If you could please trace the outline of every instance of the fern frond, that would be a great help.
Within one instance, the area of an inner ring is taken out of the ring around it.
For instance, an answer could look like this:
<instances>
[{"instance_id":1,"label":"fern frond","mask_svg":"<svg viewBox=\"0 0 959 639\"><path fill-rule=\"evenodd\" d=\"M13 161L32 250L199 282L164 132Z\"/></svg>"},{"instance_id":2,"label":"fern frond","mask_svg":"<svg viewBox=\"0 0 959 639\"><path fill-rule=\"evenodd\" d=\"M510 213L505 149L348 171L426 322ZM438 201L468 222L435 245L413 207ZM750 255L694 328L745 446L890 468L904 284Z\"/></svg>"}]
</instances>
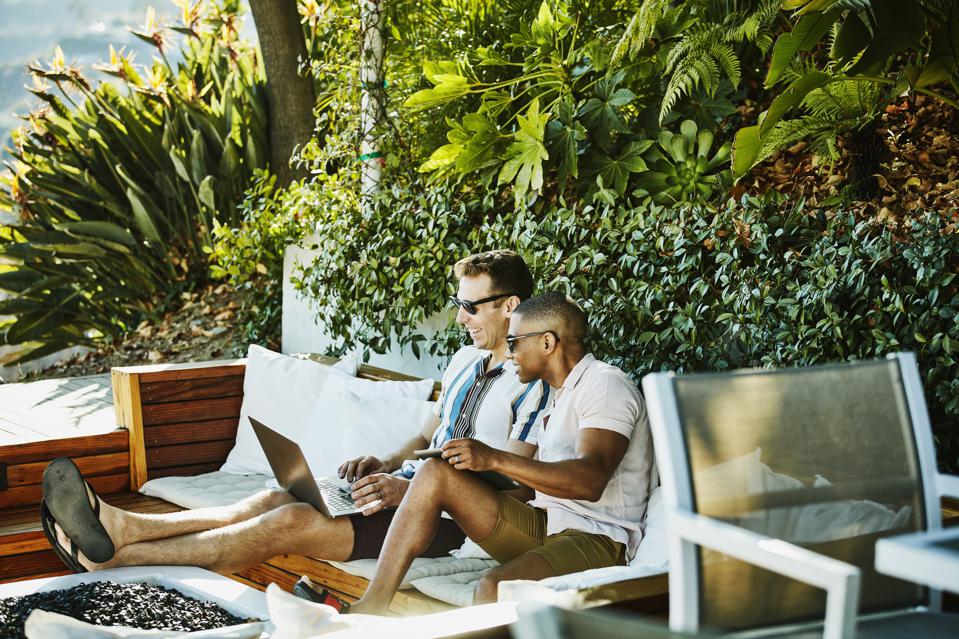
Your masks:
<instances>
[{"instance_id":1,"label":"fern frond","mask_svg":"<svg viewBox=\"0 0 959 639\"><path fill-rule=\"evenodd\" d=\"M666 13L672 4L670 0L643 0L642 4L630 21L623 35L617 43L612 56L612 64L619 64L627 54L630 59L635 58L646 45L654 33L658 22Z\"/></svg>"}]
</instances>

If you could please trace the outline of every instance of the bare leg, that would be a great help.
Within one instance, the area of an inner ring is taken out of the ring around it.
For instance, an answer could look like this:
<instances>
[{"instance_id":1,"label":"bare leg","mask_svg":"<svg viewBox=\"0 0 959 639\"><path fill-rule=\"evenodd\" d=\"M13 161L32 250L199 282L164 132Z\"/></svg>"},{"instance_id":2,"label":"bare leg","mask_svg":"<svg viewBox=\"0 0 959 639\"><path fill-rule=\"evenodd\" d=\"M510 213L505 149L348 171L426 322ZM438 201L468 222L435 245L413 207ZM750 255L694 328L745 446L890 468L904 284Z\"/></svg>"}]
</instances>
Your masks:
<instances>
[{"instance_id":1,"label":"bare leg","mask_svg":"<svg viewBox=\"0 0 959 639\"><path fill-rule=\"evenodd\" d=\"M117 548L140 542L162 539L221 527L247 520L289 503L293 503L297 500L284 490L265 490L229 506L204 508L163 514L144 514L126 511L109 505L101 500L101 508L100 519Z\"/></svg>"},{"instance_id":2,"label":"bare leg","mask_svg":"<svg viewBox=\"0 0 959 639\"><path fill-rule=\"evenodd\" d=\"M492 533L498 518L498 496L494 488L471 473L458 471L443 461L429 459L417 472L393 520L383 546L375 573L363 597L350 607L352 611L375 614L385 612L402 581L414 558L426 550L434 537L442 511L448 512L467 535L474 540L485 540Z\"/></svg>"},{"instance_id":3,"label":"bare leg","mask_svg":"<svg viewBox=\"0 0 959 639\"><path fill-rule=\"evenodd\" d=\"M518 579L539 580L556 575L550 564L543 557L536 553L528 552L507 563L488 570L480 580L474 592L473 604L489 603L497 601L498 586L500 582Z\"/></svg>"}]
</instances>

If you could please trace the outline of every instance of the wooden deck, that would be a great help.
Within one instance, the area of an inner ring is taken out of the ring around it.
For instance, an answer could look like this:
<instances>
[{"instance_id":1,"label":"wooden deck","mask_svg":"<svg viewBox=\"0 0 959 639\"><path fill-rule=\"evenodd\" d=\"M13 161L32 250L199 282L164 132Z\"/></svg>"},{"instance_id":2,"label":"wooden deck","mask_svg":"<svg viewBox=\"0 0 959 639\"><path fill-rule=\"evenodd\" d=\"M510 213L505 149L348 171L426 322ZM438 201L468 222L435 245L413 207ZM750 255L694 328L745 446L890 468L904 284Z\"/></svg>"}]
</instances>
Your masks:
<instances>
[{"instance_id":1,"label":"wooden deck","mask_svg":"<svg viewBox=\"0 0 959 639\"><path fill-rule=\"evenodd\" d=\"M0 385L0 446L14 445L110 433L118 428L114 411L110 374L92 376Z\"/></svg>"}]
</instances>

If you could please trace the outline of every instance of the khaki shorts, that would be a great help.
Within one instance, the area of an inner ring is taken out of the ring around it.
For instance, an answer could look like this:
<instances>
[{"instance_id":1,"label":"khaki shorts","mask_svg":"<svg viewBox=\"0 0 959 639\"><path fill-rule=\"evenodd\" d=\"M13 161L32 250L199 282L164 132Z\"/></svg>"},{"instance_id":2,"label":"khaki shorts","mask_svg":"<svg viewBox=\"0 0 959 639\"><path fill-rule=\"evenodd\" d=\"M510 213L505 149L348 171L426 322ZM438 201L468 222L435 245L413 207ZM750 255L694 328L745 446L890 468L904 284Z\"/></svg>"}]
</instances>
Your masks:
<instances>
[{"instance_id":1,"label":"khaki shorts","mask_svg":"<svg viewBox=\"0 0 959 639\"><path fill-rule=\"evenodd\" d=\"M493 558L502 564L528 553L535 553L547 561L556 575L560 575L616 565L625 565L625 544L613 541L606 536L570 529L551 535L546 534L546 511L531 506L501 492L498 496L499 500L498 518L493 531L486 540L478 544Z\"/></svg>"}]
</instances>

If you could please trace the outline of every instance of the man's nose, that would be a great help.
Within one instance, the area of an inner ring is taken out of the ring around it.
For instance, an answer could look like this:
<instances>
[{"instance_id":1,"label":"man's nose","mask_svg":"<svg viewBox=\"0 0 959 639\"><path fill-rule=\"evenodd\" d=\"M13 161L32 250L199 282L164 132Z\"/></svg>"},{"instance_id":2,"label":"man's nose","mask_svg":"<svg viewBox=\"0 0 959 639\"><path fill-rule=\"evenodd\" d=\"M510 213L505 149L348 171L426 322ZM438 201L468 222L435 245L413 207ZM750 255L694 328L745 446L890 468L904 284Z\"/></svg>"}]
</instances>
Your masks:
<instances>
[{"instance_id":1,"label":"man's nose","mask_svg":"<svg viewBox=\"0 0 959 639\"><path fill-rule=\"evenodd\" d=\"M469 315L462 307L457 307L457 312L455 317L455 321L460 324L464 324L468 321Z\"/></svg>"}]
</instances>

